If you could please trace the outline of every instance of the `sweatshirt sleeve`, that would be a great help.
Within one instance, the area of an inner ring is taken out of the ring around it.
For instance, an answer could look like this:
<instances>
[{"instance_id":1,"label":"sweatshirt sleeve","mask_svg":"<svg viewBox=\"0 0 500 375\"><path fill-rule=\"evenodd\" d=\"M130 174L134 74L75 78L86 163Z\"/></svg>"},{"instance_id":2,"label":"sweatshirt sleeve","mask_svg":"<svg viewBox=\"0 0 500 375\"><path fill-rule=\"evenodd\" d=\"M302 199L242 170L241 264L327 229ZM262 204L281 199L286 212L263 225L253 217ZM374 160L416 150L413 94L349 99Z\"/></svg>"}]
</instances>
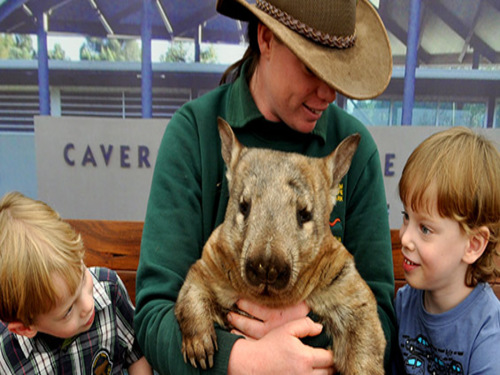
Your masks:
<instances>
[{"instance_id":1,"label":"sweatshirt sleeve","mask_svg":"<svg viewBox=\"0 0 500 375\"><path fill-rule=\"evenodd\" d=\"M204 188L201 183L203 175L202 163L214 164L210 161L202 162L199 141L199 128L196 123L198 118L185 109L177 112L168 124L159 150L152 181L143 233L137 279L135 326L138 340L146 357L156 370L162 374L195 374L201 371L184 362L181 350L182 337L174 312L174 304L189 268L201 255L201 250L206 239L205 234L211 231L203 218L208 215L204 210ZM214 367L204 373L226 373L229 356L232 346L239 337L217 328L218 348L214 361ZM213 160L218 160L220 156L215 155ZM219 168L216 164L211 168ZM204 184L209 182L204 179Z\"/></svg>"}]
</instances>

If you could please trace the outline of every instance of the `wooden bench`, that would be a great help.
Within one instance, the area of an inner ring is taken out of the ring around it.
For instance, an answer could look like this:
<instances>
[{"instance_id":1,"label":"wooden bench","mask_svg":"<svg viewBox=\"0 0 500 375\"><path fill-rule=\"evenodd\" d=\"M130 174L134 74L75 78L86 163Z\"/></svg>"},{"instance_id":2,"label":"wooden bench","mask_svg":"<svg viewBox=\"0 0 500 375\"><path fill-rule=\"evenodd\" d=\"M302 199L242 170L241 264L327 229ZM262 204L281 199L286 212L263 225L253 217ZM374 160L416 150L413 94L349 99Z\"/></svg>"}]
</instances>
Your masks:
<instances>
[{"instance_id":1,"label":"wooden bench","mask_svg":"<svg viewBox=\"0 0 500 375\"><path fill-rule=\"evenodd\" d=\"M103 266L116 270L126 287L134 304L135 302L135 288L136 272L139 260L140 246L143 226L143 222L135 221L80 220L68 219L67 221L81 234L86 248L86 256L85 261L87 266ZM399 238L398 230L391 230L391 235L395 281L395 288L398 289L406 283L402 267L403 258L401 252L401 245ZM500 299L500 280L496 280L492 285L496 294Z\"/></svg>"},{"instance_id":2,"label":"wooden bench","mask_svg":"<svg viewBox=\"0 0 500 375\"><path fill-rule=\"evenodd\" d=\"M86 249L85 262L88 267L97 266L107 267L116 271L124 283L128 291L132 301L135 305L135 290L136 274L139 261L139 256L143 225L143 222L135 221L82 220L70 219L65 220L73 226L75 230L81 234Z\"/></svg>"}]
</instances>

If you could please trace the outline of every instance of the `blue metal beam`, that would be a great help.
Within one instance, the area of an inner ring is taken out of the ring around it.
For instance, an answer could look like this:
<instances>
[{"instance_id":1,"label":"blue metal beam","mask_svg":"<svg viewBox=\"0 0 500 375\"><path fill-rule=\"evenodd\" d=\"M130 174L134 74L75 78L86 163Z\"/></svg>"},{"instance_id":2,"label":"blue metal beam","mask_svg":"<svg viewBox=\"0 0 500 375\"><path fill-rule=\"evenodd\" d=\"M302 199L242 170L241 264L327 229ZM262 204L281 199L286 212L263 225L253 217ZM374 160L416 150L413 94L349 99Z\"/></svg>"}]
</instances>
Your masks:
<instances>
[{"instance_id":1,"label":"blue metal beam","mask_svg":"<svg viewBox=\"0 0 500 375\"><path fill-rule=\"evenodd\" d=\"M414 103L415 91L415 73L418 61L418 55L417 57L420 29L421 0L411 0L410 8L409 23L407 48L405 70L403 99L402 118L401 125L412 125L412 115Z\"/></svg>"},{"instance_id":2,"label":"blue metal beam","mask_svg":"<svg viewBox=\"0 0 500 375\"><path fill-rule=\"evenodd\" d=\"M45 16L42 10L36 15L37 23L38 56L38 71L39 97L40 115L50 115L50 99L49 76L48 57L47 36L47 32L45 26Z\"/></svg>"},{"instance_id":3,"label":"blue metal beam","mask_svg":"<svg viewBox=\"0 0 500 375\"><path fill-rule=\"evenodd\" d=\"M23 5L27 0L7 0L0 5L0 22L7 18L11 13Z\"/></svg>"},{"instance_id":4,"label":"blue metal beam","mask_svg":"<svg viewBox=\"0 0 500 375\"><path fill-rule=\"evenodd\" d=\"M142 100L142 118L152 118L152 52L151 54L152 47L151 43L152 35L152 20L153 5L152 0L143 0L142 22L141 27L142 57L142 94L141 92Z\"/></svg>"}]
</instances>

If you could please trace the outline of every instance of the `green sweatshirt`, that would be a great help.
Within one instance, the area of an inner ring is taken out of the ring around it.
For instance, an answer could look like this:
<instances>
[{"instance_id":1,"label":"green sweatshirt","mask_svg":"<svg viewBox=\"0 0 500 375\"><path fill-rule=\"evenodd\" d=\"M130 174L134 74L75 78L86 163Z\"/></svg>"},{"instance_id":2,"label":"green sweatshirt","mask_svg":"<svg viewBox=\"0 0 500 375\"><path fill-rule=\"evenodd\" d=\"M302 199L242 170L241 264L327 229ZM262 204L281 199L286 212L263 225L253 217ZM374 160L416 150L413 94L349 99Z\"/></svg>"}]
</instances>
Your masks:
<instances>
[{"instance_id":1,"label":"green sweatshirt","mask_svg":"<svg viewBox=\"0 0 500 375\"><path fill-rule=\"evenodd\" d=\"M174 314L174 304L189 268L200 256L204 244L215 227L223 221L228 199L228 190L217 125L218 115L228 121L241 143L247 146L292 151L315 157L327 156L346 136L357 132L361 134L361 141L349 171L343 180L337 203L331 215L332 232L354 256L357 268L372 289L378 302L379 314L390 348L395 329L395 317L392 303L394 287L391 244L385 193L377 148L369 132L359 121L333 104L325 111L311 134L297 133L282 123L275 123L265 120L254 102L245 79L240 77L234 83L224 85L185 105L177 111L167 126L157 157L145 220L137 278L135 327L139 342L148 360L162 374L196 374L202 371L184 363L181 351L181 333ZM217 328L218 347L214 367L205 374L226 374L230 352L235 340L242 338ZM318 337L309 344L326 346L329 341Z\"/></svg>"}]
</instances>

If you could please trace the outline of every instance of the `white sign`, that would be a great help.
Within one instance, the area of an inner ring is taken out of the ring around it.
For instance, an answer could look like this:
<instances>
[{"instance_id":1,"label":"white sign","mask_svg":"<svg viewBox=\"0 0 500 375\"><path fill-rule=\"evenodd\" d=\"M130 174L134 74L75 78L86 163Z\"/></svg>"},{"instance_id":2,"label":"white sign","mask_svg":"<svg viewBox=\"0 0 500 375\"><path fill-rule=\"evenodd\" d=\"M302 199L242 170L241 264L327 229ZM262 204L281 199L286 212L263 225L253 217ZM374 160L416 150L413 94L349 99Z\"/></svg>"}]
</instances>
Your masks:
<instances>
[{"instance_id":1,"label":"white sign","mask_svg":"<svg viewBox=\"0 0 500 375\"><path fill-rule=\"evenodd\" d=\"M164 119L117 119L78 117L50 117L40 116L35 118L35 140L37 167L38 197L52 206L65 218L123 220L144 221L152 176L159 146L168 121Z\"/></svg>"},{"instance_id":2,"label":"white sign","mask_svg":"<svg viewBox=\"0 0 500 375\"><path fill-rule=\"evenodd\" d=\"M376 142L379 150L382 169L384 176L384 180L389 212L389 223L391 229L397 229L401 226L402 220L402 213L403 207L399 198L398 190L398 186L402 171L407 160L414 149L424 140L432 134L447 129L446 127L426 126L399 126L395 127L383 126L370 126L368 129ZM483 135L495 143L500 150L500 129L473 129L478 133Z\"/></svg>"},{"instance_id":3,"label":"white sign","mask_svg":"<svg viewBox=\"0 0 500 375\"><path fill-rule=\"evenodd\" d=\"M37 166L38 198L50 204L65 218L124 220L144 221L151 180L158 150L168 119L113 119L86 117L35 117L35 139ZM416 146L433 133L447 129L445 127L425 126L370 126L368 128L378 146L388 204L390 228L395 229L400 228L402 207L398 194L398 185L402 170L407 159ZM477 129L477 131L493 141L500 148L500 129Z\"/></svg>"}]
</instances>

